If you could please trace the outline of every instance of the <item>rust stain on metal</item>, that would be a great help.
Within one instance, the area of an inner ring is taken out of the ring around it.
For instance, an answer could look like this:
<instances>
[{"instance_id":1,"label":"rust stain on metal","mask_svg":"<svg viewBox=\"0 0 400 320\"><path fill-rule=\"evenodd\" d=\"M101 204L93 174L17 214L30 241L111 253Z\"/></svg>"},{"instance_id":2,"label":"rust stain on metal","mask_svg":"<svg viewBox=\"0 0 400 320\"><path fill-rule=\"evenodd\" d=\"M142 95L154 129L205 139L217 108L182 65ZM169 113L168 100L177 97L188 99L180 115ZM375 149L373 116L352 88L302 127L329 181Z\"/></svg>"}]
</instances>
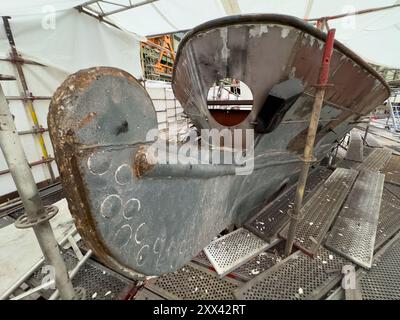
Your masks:
<instances>
[{"instance_id":1,"label":"rust stain on metal","mask_svg":"<svg viewBox=\"0 0 400 320\"><path fill-rule=\"evenodd\" d=\"M139 179L141 179L145 173L149 171L154 168L154 164L149 163L148 158L147 160L146 149L142 146L141 146L136 153L134 158L133 169L135 176Z\"/></svg>"},{"instance_id":2,"label":"rust stain on metal","mask_svg":"<svg viewBox=\"0 0 400 320\"><path fill-rule=\"evenodd\" d=\"M82 237L98 258L108 265L120 270L130 277L135 277L140 279L145 277L140 274L133 274L124 266L112 258L109 250L104 244L103 240L96 231L96 223L90 213L90 206L87 199L88 191L81 176L75 150L76 137L76 133L81 127L83 122L88 123L96 114L88 115L86 121L79 118L72 117L68 112L66 107L70 105L74 105L79 97L96 81L102 77L107 75L127 79L131 82L136 84L139 82L128 73L119 69L107 67L97 67L95 68L85 69L69 76L56 91L51 99L48 116L48 124L51 141L55 150L62 150L62 152L55 152L55 159L59 169L62 184L65 191L68 202L69 208L74 217L76 226ZM65 128L61 131L59 128Z\"/></svg>"},{"instance_id":3,"label":"rust stain on metal","mask_svg":"<svg viewBox=\"0 0 400 320\"><path fill-rule=\"evenodd\" d=\"M92 121L92 119L98 114L95 112L91 112L89 113L83 118L79 124L79 128L82 128L83 127L91 121Z\"/></svg>"}]
</instances>

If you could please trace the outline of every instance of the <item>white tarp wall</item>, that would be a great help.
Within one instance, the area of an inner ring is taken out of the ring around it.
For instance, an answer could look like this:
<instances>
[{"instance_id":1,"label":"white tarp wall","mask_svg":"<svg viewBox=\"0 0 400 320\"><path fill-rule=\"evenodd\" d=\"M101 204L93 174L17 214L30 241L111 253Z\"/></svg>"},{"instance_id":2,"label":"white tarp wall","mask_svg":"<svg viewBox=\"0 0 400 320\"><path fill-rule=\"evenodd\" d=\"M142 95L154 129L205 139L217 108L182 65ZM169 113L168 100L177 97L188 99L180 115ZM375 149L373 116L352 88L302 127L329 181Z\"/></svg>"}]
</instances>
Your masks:
<instances>
[{"instance_id":1,"label":"white tarp wall","mask_svg":"<svg viewBox=\"0 0 400 320\"><path fill-rule=\"evenodd\" d=\"M292 15L302 19L307 18L316 18L354 12L361 10L400 4L400 0L338 0L332 1L320 0L191 0L159 0L152 3L108 16L107 18L129 31L145 36L190 29L204 22L229 15L236 14L274 13ZM381 65L400 69L400 19L400 6L393 9L330 21L330 27L337 29L336 38L342 42L362 57L370 62ZM127 4L129 0L112 0L112 2ZM144 0L131 0L133 4ZM109 5L108 9L115 9L118 7ZM92 4L94 9L97 4Z\"/></svg>"},{"instance_id":2,"label":"white tarp wall","mask_svg":"<svg viewBox=\"0 0 400 320\"><path fill-rule=\"evenodd\" d=\"M132 35L108 26L74 9L68 9L49 16L49 12L41 13L34 15L19 15L12 18L10 23L17 49L23 58L33 60L47 66L45 67L24 63L23 68L29 90L34 96L52 96L57 87L63 82L68 75L81 69L96 66L110 66L123 69L140 79L142 75L140 63L140 45L137 39ZM22 100L10 100L9 105L12 113L15 117L16 126L18 131L31 130L33 125L31 115L26 109ZM27 134L20 136L29 163L43 159L37 135ZM37 114L39 123L43 128L47 128L47 117L49 100L35 100L33 104ZM17 190L10 174L0 174L0 196ZM1 81L6 96L22 96L22 89L18 80L16 81ZM0 25L0 58L9 58L10 47L1 20ZM36 182L40 182L51 178L46 164L31 167ZM13 75L18 79L18 75L15 66L10 62L0 60L0 74ZM47 131L44 135L46 147L50 156L54 156L52 147ZM3 155L0 150L0 171L8 168ZM58 172L54 161L51 166L58 177Z\"/></svg>"}]
</instances>

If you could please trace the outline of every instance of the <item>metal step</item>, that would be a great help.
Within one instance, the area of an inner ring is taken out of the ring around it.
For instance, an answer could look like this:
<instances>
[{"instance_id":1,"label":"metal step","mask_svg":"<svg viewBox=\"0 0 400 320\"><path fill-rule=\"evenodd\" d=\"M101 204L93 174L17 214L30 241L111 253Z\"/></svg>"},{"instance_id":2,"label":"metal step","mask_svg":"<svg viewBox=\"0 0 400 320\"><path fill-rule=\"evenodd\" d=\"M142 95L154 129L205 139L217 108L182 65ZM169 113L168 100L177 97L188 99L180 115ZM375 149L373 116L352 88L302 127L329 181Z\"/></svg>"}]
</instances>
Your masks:
<instances>
[{"instance_id":1,"label":"metal step","mask_svg":"<svg viewBox=\"0 0 400 320\"><path fill-rule=\"evenodd\" d=\"M345 159L348 160L352 161L361 162L363 161L363 142L361 138L360 132L357 130L352 130L350 133L350 140L346 154Z\"/></svg>"},{"instance_id":2,"label":"metal step","mask_svg":"<svg viewBox=\"0 0 400 320\"><path fill-rule=\"evenodd\" d=\"M365 141L367 145L368 146L374 148L382 148L382 144L371 134L367 134Z\"/></svg>"},{"instance_id":3,"label":"metal step","mask_svg":"<svg viewBox=\"0 0 400 320\"><path fill-rule=\"evenodd\" d=\"M289 222L290 216L286 214L288 210L293 208L296 190L296 185L293 185L286 191L264 208L243 226L261 238L268 242L274 239L282 228ZM332 171L324 167L318 167L310 173L308 177L304 196L306 201L314 189L315 191L319 184L328 178L332 173Z\"/></svg>"},{"instance_id":4,"label":"metal step","mask_svg":"<svg viewBox=\"0 0 400 320\"><path fill-rule=\"evenodd\" d=\"M324 248L320 248L316 258L312 258L299 251L296 252L287 258L248 282L233 292L238 299L253 300L299 300L320 299L340 281L342 276L341 273L342 268L346 263L345 259L334 254Z\"/></svg>"},{"instance_id":5,"label":"metal step","mask_svg":"<svg viewBox=\"0 0 400 320\"><path fill-rule=\"evenodd\" d=\"M383 245L387 241L397 232L400 230L400 198L396 197L391 191L388 184L386 184L383 190L381 204L379 217L376 237L375 244L375 251Z\"/></svg>"},{"instance_id":6,"label":"metal step","mask_svg":"<svg viewBox=\"0 0 400 320\"><path fill-rule=\"evenodd\" d=\"M389 160L386 164L381 171L386 174L385 175L385 181L400 186L400 156L398 156L392 155Z\"/></svg>"},{"instance_id":7,"label":"metal step","mask_svg":"<svg viewBox=\"0 0 400 320\"><path fill-rule=\"evenodd\" d=\"M233 292L234 289L238 288L240 282L230 278L226 278L221 279L216 273L199 266L189 263L175 272L166 274L158 278L149 280L144 287L166 299L173 300L230 300L234 299Z\"/></svg>"},{"instance_id":8,"label":"metal step","mask_svg":"<svg viewBox=\"0 0 400 320\"><path fill-rule=\"evenodd\" d=\"M262 252L247 262L231 272L228 276L243 281L247 281L253 278L259 274L267 270L277 263L281 261L282 257L278 254L269 252ZM201 251L196 257L191 260L207 268L213 269L212 265L203 251Z\"/></svg>"},{"instance_id":9,"label":"metal step","mask_svg":"<svg viewBox=\"0 0 400 320\"><path fill-rule=\"evenodd\" d=\"M294 243L295 246L309 255L314 255L317 251L323 239L344 202L358 174L358 171L351 169L338 168L333 173L312 195L302 208L302 213L304 217L299 223L296 232L296 237ZM280 236L287 240L288 225L280 232Z\"/></svg>"},{"instance_id":10,"label":"metal step","mask_svg":"<svg viewBox=\"0 0 400 320\"><path fill-rule=\"evenodd\" d=\"M365 268L370 268L372 263L375 239L377 230L379 214L384 183L384 175L377 172L367 171L361 171L356 182L347 199L330 233L326 242L326 247Z\"/></svg>"},{"instance_id":11,"label":"metal step","mask_svg":"<svg viewBox=\"0 0 400 320\"><path fill-rule=\"evenodd\" d=\"M208 245L204 250L204 252L218 274L222 277L228 274L235 269L239 267L263 251L264 251L274 245L280 240L277 239L270 243L266 242L244 228L239 228L239 229L215 240Z\"/></svg>"},{"instance_id":12,"label":"metal step","mask_svg":"<svg viewBox=\"0 0 400 320\"><path fill-rule=\"evenodd\" d=\"M378 252L374 259L374 263L371 270L362 272L360 276L360 282L361 286L362 298L366 300L400 300L400 234L399 234L394 238L383 248Z\"/></svg>"},{"instance_id":13,"label":"metal step","mask_svg":"<svg viewBox=\"0 0 400 320\"><path fill-rule=\"evenodd\" d=\"M357 170L362 170L379 171L385 166L386 162L390 159L392 151L387 149L376 149L371 152L371 153L363 162L356 167Z\"/></svg>"}]
</instances>

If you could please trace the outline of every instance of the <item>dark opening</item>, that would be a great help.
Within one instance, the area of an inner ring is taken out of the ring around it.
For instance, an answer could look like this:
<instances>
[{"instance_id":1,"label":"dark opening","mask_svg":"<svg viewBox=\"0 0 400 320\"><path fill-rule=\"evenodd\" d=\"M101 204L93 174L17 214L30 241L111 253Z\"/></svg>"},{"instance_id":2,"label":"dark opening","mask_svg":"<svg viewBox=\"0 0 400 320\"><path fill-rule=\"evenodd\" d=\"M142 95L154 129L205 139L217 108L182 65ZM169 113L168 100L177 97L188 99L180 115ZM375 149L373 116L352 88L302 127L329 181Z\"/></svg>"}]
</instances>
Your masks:
<instances>
[{"instance_id":1,"label":"dark opening","mask_svg":"<svg viewBox=\"0 0 400 320\"><path fill-rule=\"evenodd\" d=\"M276 85L272 88L263 105L257 117L257 122L255 130L260 133L268 133L274 130L282 120L286 113L304 91L304 87L301 81L297 79L290 79Z\"/></svg>"}]
</instances>

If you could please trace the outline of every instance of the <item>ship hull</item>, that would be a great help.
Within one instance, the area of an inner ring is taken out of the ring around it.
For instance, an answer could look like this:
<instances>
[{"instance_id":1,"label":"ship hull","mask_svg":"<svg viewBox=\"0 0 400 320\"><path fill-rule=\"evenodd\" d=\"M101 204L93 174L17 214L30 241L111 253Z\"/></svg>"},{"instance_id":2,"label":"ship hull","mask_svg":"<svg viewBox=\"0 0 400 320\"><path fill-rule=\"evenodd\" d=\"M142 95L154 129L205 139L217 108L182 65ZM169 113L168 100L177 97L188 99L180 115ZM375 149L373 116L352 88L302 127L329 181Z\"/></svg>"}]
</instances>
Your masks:
<instances>
[{"instance_id":1,"label":"ship hull","mask_svg":"<svg viewBox=\"0 0 400 320\"><path fill-rule=\"evenodd\" d=\"M252 166L248 173L238 173L244 164L217 164L210 155L203 156L200 162L185 164L154 160L149 153L156 139L149 139L147 132L157 127L156 115L150 99L139 83L127 73L111 68L95 68L81 71L69 77L52 98L48 122L56 159L71 212L76 220L79 231L87 244L104 263L128 276L140 279L173 271L188 262L223 230L232 225L240 226L251 217L268 201L297 176L302 164L300 157L303 149L312 106L325 37L322 33L297 19L285 16L264 15L238 17L213 21L196 28L185 37L178 51L173 80L174 93L199 131L203 129L226 129L233 134L234 130L255 130L254 144L248 147L247 140L236 148L244 147ZM359 58L336 42L332 60L330 82L333 86L328 90L321 114L315 149L316 162L320 161L342 136L349 131L362 116L366 115L387 98L388 90L384 81ZM227 127L215 120L207 105L207 90L215 81L224 78L239 79L249 85L253 95L253 108L238 125ZM281 99L272 114L268 98L272 95ZM173 153L170 142L165 153ZM221 152L226 146L213 146Z\"/></svg>"}]
</instances>

